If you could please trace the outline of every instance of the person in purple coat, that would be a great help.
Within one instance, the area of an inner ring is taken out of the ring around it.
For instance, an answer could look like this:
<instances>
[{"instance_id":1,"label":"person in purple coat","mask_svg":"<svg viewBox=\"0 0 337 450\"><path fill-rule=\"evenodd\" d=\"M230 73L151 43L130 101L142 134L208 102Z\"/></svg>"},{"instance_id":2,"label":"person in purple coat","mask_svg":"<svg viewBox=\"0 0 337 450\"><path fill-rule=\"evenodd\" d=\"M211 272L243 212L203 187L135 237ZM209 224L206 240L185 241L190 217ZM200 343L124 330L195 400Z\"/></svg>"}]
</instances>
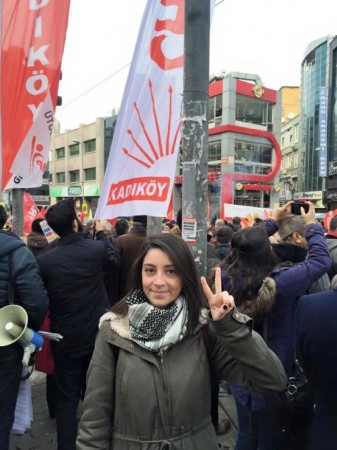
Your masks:
<instances>
[{"instance_id":1,"label":"person in purple coat","mask_svg":"<svg viewBox=\"0 0 337 450\"><path fill-rule=\"evenodd\" d=\"M305 373L313 386L315 401L315 409L310 450L335 450L337 445L337 354L336 350L337 344L337 329L336 325L337 309L337 288L329 291L302 296L298 303L295 318L297 342L297 353Z\"/></svg>"},{"instance_id":2,"label":"person in purple coat","mask_svg":"<svg viewBox=\"0 0 337 450\"><path fill-rule=\"evenodd\" d=\"M301 207L301 214L306 225L304 233L308 243L308 254L306 260L295 265L280 265L271 247L268 237L278 232L278 222L290 219L289 209L291 202L287 204L273 212L273 218L265 221L260 226L243 229L234 234L231 242L232 248L230 254L222 264L222 288L234 296L239 309L254 319L254 329L266 338L269 346L280 359L288 376L292 375L294 367L295 329L294 314L298 298L307 292L311 285L327 271L331 264L331 260L324 236L322 227L316 223L314 206L310 202L307 214ZM235 450L279 450L284 444L283 437L275 431L271 424L267 413L263 396L251 393L235 385L230 385L236 402L239 425L239 431ZM268 333L265 337L266 322L268 326Z\"/></svg>"}]
</instances>

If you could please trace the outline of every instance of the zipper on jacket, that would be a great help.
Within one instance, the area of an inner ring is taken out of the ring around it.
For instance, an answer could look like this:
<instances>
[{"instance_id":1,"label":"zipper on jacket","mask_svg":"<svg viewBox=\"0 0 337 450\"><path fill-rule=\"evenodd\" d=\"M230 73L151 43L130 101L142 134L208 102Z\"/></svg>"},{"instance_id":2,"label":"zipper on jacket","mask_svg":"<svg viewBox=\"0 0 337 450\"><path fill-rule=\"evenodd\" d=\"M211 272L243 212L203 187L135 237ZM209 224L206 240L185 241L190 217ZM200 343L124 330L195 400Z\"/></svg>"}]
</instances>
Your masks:
<instances>
[{"instance_id":1,"label":"zipper on jacket","mask_svg":"<svg viewBox=\"0 0 337 450\"><path fill-rule=\"evenodd\" d=\"M168 384L165 367L166 363L164 359L164 355L163 351L159 350L157 353L157 357L159 361L160 372L162 385L166 404L166 409L169 413L168 417L169 423L170 425L171 423L171 406L169 397L169 393Z\"/></svg>"}]
</instances>

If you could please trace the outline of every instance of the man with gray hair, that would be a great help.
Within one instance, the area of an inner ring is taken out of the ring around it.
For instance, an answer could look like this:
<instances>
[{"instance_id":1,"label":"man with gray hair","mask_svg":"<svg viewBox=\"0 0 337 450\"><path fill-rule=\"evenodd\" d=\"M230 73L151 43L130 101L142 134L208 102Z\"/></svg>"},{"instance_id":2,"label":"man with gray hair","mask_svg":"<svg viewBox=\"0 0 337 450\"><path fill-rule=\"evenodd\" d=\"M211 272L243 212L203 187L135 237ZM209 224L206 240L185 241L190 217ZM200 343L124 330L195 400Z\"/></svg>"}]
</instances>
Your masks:
<instances>
[{"instance_id":1,"label":"man with gray hair","mask_svg":"<svg viewBox=\"0 0 337 450\"><path fill-rule=\"evenodd\" d=\"M336 215L332 217L332 218L329 225L329 229L325 236L326 236L326 239L327 245L329 249L332 260L332 264L330 268L327 273L328 273L330 280L337 274L337 215Z\"/></svg>"},{"instance_id":2,"label":"man with gray hair","mask_svg":"<svg viewBox=\"0 0 337 450\"><path fill-rule=\"evenodd\" d=\"M289 262L296 264L305 260L307 256L308 248L308 243L306 239L304 230L306 225L302 216L289 214L289 216L284 218L282 221L278 222L279 227L278 234L281 239L281 242L272 245L274 251L282 262ZM310 288L309 293L324 291L330 289L330 281L328 275L324 274L321 278L314 282Z\"/></svg>"}]
</instances>

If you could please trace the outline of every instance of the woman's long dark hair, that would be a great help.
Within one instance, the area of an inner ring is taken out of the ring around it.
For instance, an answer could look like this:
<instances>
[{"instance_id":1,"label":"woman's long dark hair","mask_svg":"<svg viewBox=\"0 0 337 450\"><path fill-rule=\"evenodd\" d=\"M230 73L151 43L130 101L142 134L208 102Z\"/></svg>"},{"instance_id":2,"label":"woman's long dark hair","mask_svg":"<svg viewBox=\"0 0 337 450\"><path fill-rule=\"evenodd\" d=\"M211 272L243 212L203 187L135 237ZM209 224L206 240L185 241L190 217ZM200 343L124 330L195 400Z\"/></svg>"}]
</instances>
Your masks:
<instances>
[{"instance_id":1,"label":"woman's long dark hair","mask_svg":"<svg viewBox=\"0 0 337 450\"><path fill-rule=\"evenodd\" d=\"M178 275L182 277L182 289L181 293L185 298L187 302L188 312L188 330L191 331L198 325L202 308L207 306L195 265L191 252L184 240L179 236L175 234L166 233L161 235L147 238L143 244L139 256L132 267L128 282L127 290L128 294L135 289L142 289L142 268L144 259L149 250L154 249L158 249L167 254L176 270ZM112 311L120 315L126 315L128 310L126 303L125 298L112 307Z\"/></svg>"},{"instance_id":2,"label":"woman's long dark hair","mask_svg":"<svg viewBox=\"0 0 337 450\"><path fill-rule=\"evenodd\" d=\"M231 242L231 252L220 266L227 269L227 273L232 285L232 289L231 293L233 296L238 295L243 299L250 300L255 298L263 279L279 264L279 260L273 251L265 229L259 226L238 230L233 236Z\"/></svg>"}]
</instances>

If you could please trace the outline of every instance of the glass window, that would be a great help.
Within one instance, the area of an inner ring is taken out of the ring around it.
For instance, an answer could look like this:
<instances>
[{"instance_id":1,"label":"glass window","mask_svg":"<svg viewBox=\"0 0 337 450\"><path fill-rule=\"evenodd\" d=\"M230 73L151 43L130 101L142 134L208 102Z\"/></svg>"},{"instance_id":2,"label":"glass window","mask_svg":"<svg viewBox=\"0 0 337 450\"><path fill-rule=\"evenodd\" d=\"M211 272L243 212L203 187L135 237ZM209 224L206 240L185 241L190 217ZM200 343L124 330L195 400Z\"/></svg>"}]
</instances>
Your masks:
<instances>
[{"instance_id":1,"label":"glass window","mask_svg":"<svg viewBox=\"0 0 337 450\"><path fill-rule=\"evenodd\" d=\"M97 180L96 179L96 168L94 167L92 168L84 169L84 175L85 181Z\"/></svg>"},{"instance_id":2,"label":"glass window","mask_svg":"<svg viewBox=\"0 0 337 450\"><path fill-rule=\"evenodd\" d=\"M84 152L87 153L96 151L96 139L92 139L84 142Z\"/></svg>"},{"instance_id":3,"label":"glass window","mask_svg":"<svg viewBox=\"0 0 337 450\"><path fill-rule=\"evenodd\" d=\"M221 159L221 141L216 141L214 142L210 142L208 146L208 161L220 161Z\"/></svg>"},{"instance_id":4,"label":"glass window","mask_svg":"<svg viewBox=\"0 0 337 450\"><path fill-rule=\"evenodd\" d=\"M56 158L57 159L64 159L65 157L65 148L63 147L61 148L59 148L55 150Z\"/></svg>"},{"instance_id":5,"label":"glass window","mask_svg":"<svg viewBox=\"0 0 337 450\"><path fill-rule=\"evenodd\" d=\"M75 156L79 155L80 152L79 147L79 143L76 143L69 146L69 155L71 156Z\"/></svg>"},{"instance_id":6,"label":"glass window","mask_svg":"<svg viewBox=\"0 0 337 450\"><path fill-rule=\"evenodd\" d=\"M244 173L249 173L264 174L269 173L271 169L272 157L272 153L273 147L271 146L252 143L245 141L241 141L235 140L235 152L234 157L235 163L234 168L235 172Z\"/></svg>"},{"instance_id":7,"label":"glass window","mask_svg":"<svg viewBox=\"0 0 337 450\"><path fill-rule=\"evenodd\" d=\"M214 122L215 116L215 97L210 97L209 100L209 122Z\"/></svg>"},{"instance_id":8,"label":"glass window","mask_svg":"<svg viewBox=\"0 0 337 450\"><path fill-rule=\"evenodd\" d=\"M58 172L60 173L56 173L56 182L59 183L65 183L65 172Z\"/></svg>"},{"instance_id":9,"label":"glass window","mask_svg":"<svg viewBox=\"0 0 337 450\"><path fill-rule=\"evenodd\" d=\"M236 120L251 123L262 125L268 125L271 123L272 111L272 105L265 101L252 98L242 95L237 95L236 112Z\"/></svg>"},{"instance_id":10,"label":"glass window","mask_svg":"<svg viewBox=\"0 0 337 450\"><path fill-rule=\"evenodd\" d=\"M74 171L69 171L69 182L75 182L79 181L79 172L80 174L79 170L72 170Z\"/></svg>"},{"instance_id":11,"label":"glass window","mask_svg":"<svg viewBox=\"0 0 337 450\"><path fill-rule=\"evenodd\" d=\"M210 97L209 100L209 122L214 122L215 126L217 126L221 125L222 111L222 94L221 94L214 97Z\"/></svg>"}]
</instances>

